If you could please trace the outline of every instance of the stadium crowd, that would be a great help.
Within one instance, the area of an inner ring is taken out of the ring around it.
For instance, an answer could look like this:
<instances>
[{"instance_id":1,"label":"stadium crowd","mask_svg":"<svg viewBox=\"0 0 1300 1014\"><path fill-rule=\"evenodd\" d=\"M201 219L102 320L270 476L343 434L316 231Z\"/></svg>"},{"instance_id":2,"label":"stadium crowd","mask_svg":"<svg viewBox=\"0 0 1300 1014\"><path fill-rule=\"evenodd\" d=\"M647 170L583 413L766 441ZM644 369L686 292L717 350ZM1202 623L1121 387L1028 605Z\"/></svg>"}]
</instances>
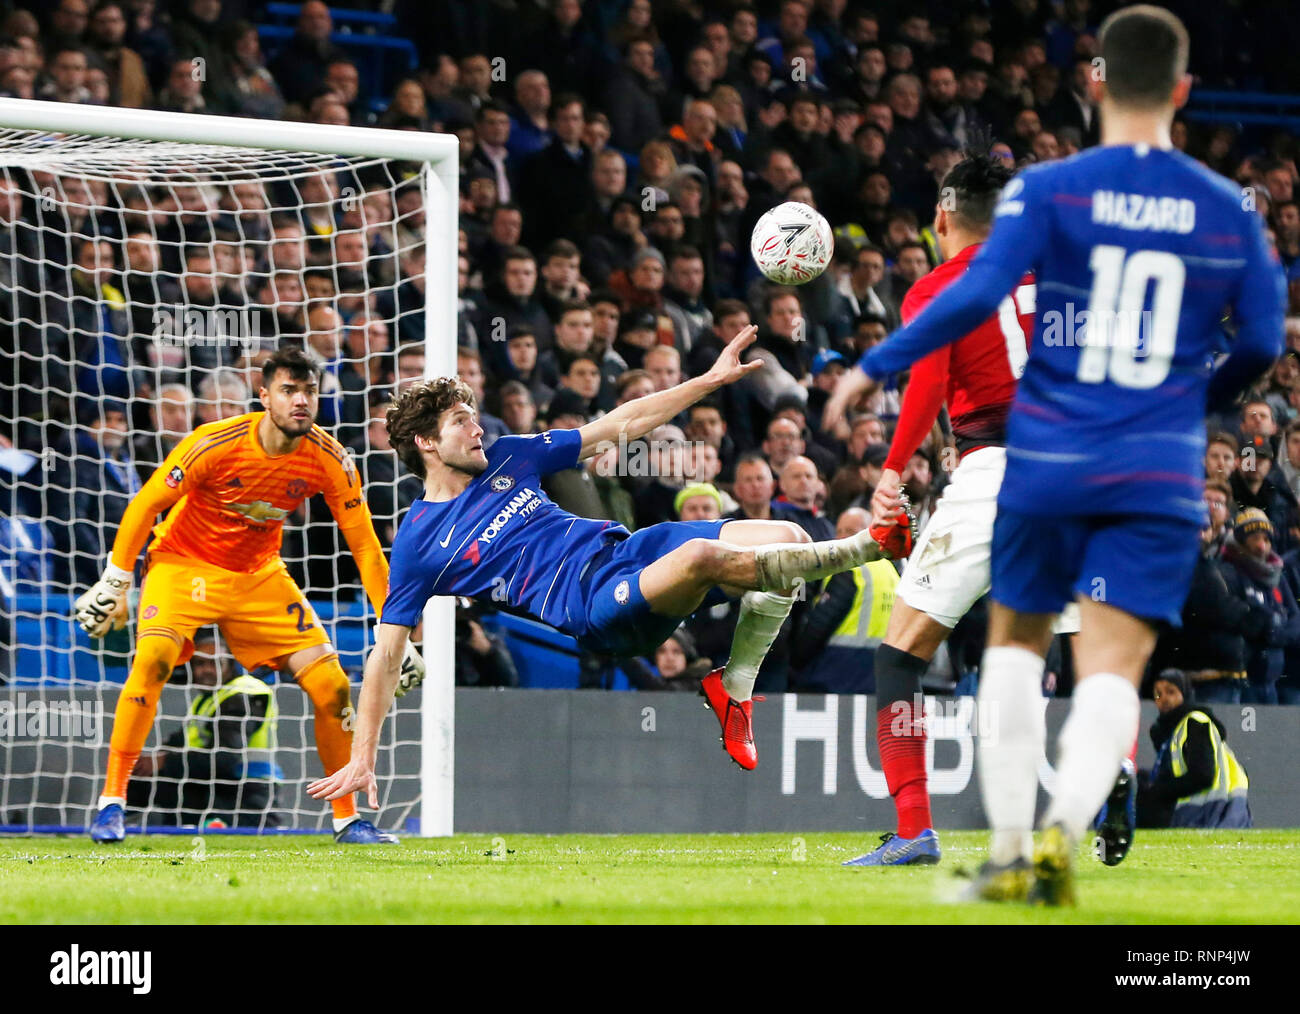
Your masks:
<instances>
[{"instance_id":1,"label":"stadium crowd","mask_svg":"<svg viewBox=\"0 0 1300 1014\"><path fill-rule=\"evenodd\" d=\"M421 50L421 68L380 96L334 37L331 10L318 0L302 4L295 35L265 60L256 26L262 5L215 0L58 0L47 6L14 5L0 22L0 94L42 100L452 132L461 139L458 372L477 392L487 437L579 425L614 406L703 372L737 330L756 322L763 369L649 436L547 480L547 493L568 510L637 527L679 518L788 518L820 540L864 528L875 479L896 463L923 525L956 459L943 416L911 460L889 462L906 373L858 403L846 429L825 431L821 411L838 376L898 325L905 293L939 258L931 223L942 177L970 149L988 150L1016 167L1065 157L1097 141L1098 113L1086 96L1100 19L1116 5L1082 0L941 4L915 2L627 0L397 3L397 28ZM424 373L422 209L418 182L399 167L312 168L292 177L182 175L149 182L7 170L0 174L0 270L6 374L17 382L3 409L4 441L45 461L41 483L6 472L23 514L46 518L57 550L49 581L68 590L93 582L126 502L191 427L255 408L256 369L281 341L305 342L325 363L321 421L358 455L383 544L420 486L400 471L382 425L386 403ZM1232 417L1208 419L1205 552L1189 595L1184 630L1165 636L1152 669L1183 668L1201 699L1300 702L1300 223L1294 136L1177 119L1174 145L1238 183L1264 218L1291 283L1286 352ZM841 575L805 595L769 656L758 690L870 691L859 676L816 666L819 648L892 596L890 582ZM1287 31L1177 2L1193 37L1192 70L1208 86L1295 90L1296 64L1281 47ZM836 229L835 260L820 278L795 290L766 283L747 254L750 231L763 212L788 199L816 206ZM724 604L696 617L652 657L624 665L632 685L645 689L684 687L725 656L738 609ZM285 555L310 596L357 580L322 503L286 527ZM158 321L183 307L253 312L257 341L165 340ZM473 613L463 616L464 682L514 682L519 677ZM978 660L981 618L973 613L934 675L959 683ZM584 683L608 684L612 660L586 658ZM877 623L853 642L868 656L884 627ZM1296 10L1273 12L1294 28Z\"/></svg>"}]
</instances>

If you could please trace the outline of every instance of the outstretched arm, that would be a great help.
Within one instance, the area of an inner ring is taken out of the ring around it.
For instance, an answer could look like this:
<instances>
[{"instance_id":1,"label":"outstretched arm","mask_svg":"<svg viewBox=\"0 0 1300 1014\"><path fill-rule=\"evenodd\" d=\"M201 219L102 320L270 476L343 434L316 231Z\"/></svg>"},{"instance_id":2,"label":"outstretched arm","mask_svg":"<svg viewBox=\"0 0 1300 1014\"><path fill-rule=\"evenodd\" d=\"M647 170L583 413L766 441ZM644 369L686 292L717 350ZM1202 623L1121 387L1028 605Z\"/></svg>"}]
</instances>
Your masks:
<instances>
[{"instance_id":1,"label":"outstretched arm","mask_svg":"<svg viewBox=\"0 0 1300 1014\"><path fill-rule=\"evenodd\" d=\"M332 800L361 789L365 789L369 807L373 809L378 807L378 789L374 771L379 735L384 720L392 705L411 627L381 622L377 627L376 642L367 661L360 694L350 762L334 773L309 784L307 790L313 798Z\"/></svg>"},{"instance_id":2,"label":"outstretched arm","mask_svg":"<svg viewBox=\"0 0 1300 1014\"><path fill-rule=\"evenodd\" d=\"M674 418L687 408L714 391L762 368L762 360L745 363L740 362L741 353L755 341L757 326L751 325L740 331L719 355L711 369L700 377L692 378L667 390L626 403L598 419L581 427L578 431L582 439L579 461L590 457L618 442L620 435L626 440L634 440Z\"/></svg>"}]
</instances>

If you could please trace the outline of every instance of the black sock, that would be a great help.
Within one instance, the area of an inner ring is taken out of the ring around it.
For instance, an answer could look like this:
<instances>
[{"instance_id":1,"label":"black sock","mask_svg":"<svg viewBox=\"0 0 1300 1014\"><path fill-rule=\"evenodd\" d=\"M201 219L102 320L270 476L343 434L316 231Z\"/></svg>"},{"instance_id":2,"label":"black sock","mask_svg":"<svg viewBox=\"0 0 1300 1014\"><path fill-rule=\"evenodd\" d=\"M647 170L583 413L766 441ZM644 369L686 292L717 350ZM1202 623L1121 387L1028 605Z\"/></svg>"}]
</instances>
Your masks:
<instances>
[{"instance_id":1,"label":"black sock","mask_svg":"<svg viewBox=\"0 0 1300 1014\"><path fill-rule=\"evenodd\" d=\"M922 677L929 667L929 661L886 644L882 644L877 648L874 660L875 696L877 713L891 711L895 702L902 701L910 707L916 695L920 694Z\"/></svg>"}]
</instances>

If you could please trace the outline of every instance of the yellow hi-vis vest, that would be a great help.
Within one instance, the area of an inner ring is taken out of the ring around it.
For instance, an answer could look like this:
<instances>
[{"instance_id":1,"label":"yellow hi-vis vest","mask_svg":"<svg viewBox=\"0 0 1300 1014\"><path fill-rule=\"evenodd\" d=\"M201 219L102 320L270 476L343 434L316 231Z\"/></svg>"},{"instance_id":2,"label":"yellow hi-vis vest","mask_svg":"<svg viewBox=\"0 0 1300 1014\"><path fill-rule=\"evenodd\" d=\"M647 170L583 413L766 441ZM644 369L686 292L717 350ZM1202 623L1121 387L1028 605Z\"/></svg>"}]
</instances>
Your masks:
<instances>
[{"instance_id":1,"label":"yellow hi-vis vest","mask_svg":"<svg viewBox=\"0 0 1300 1014\"><path fill-rule=\"evenodd\" d=\"M1203 825L1196 817L1200 814L1218 814L1244 806L1247 798L1249 781L1245 770L1221 736L1215 723L1203 712L1193 710L1186 715L1176 728L1169 742L1171 771L1176 778L1187 774L1188 768L1184 755L1190 721L1195 721L1205 725L1213 747L1215 762L1214 780L1208 788L1191 796L1180 798L1175 805L1175 826L1220 826L1218 820Z\"/></svg>"},{"instance_id":2,"label":"yellow hi-vis vest","mask_svg":"<svg viewBox=\"0 0 1300 1014\"><path fill-rule=\"evenodd\" d=\"M266 698L267 706L263 721L249 739L244 750L243 777L269 779L274 776L274 753L276 746L275 734L278 712L273 690L267 683L245 674L222 685L212 692L200 694L192 704L186 726L186 743L190 749L210 749L214 746L212 727L215 716L222 703L237 694Z\"/></svg>"},{"instance_id":3,"label":"yellow hi-vis vest","mask_svg":"<svg viewBox=\"0 0 1300 1014\"><path fill-rule=\"evenodd\" d=\"M856 585L856 594L851 608L827 642L828 646L859 648L878 648L885 634L892 610L900 576L890 561L882 559L868 562L850 571Z\"/></svg>"}]
</instances>

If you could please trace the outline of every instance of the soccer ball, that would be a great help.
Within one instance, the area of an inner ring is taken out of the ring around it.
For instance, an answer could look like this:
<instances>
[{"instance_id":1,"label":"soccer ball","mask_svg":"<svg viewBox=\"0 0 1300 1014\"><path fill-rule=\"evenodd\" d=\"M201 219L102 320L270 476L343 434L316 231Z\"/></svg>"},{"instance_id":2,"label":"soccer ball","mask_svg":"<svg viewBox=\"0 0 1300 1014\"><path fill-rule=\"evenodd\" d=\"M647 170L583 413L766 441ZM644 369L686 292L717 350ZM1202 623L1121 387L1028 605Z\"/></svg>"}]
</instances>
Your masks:
<instances>
[{"instance_id":1,"label":"soccer ball","mask_svg":"<svg viewBox=\"0 0 1300 1014\"><path fill-rule=\"evenodd\" d=\"M756 223L751 238L751 253L762 274L770 280L779 284L796 285L811 281L821 274L829 264L834 251L834 238L830 223L809 205L797 202L786 202L766 212Z\"/></svg>"}]
</instances>

